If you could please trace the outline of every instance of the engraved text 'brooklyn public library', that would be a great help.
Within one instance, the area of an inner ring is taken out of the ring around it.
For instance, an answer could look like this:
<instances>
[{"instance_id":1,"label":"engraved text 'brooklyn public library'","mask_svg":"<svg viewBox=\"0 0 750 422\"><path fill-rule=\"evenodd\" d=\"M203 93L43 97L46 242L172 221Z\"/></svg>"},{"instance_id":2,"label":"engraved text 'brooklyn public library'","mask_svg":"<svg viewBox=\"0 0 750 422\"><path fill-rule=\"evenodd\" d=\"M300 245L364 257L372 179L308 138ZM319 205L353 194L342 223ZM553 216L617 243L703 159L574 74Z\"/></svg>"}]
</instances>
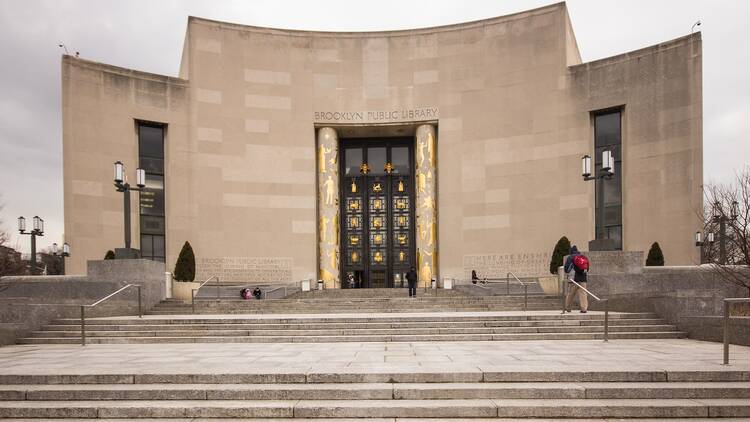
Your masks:
<instances>
[{"instance_id":1,"label":"engraved text 'brooklyn public library'","mask_svg":"<svg viewBox=\"0 0 750 422\"><path fill-rule=\"evenodd\" d=\"M384 111L318 111L314 112L314 121L317 123L358 123L397 122L426 121L437 120L439 116L438 107L429 107L427 108L390 110Z\"/></svg>"}]
</instances>

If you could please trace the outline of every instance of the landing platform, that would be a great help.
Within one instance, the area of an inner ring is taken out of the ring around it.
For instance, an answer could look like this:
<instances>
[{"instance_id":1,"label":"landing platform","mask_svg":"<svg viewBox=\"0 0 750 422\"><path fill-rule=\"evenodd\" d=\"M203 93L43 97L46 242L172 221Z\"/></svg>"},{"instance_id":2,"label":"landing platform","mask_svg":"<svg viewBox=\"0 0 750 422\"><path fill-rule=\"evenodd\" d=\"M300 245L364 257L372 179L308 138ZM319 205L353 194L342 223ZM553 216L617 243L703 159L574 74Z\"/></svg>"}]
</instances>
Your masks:
<instances>
[{"instance_id":1,"label":"landing platform","mask_svg":"<svg viewBox=\"0 0 750 422\"><path fill-rule=\"evenodd\" d=\"M283 374L308 380L312 377L331 378L372 374L367 378L398 379L398 374L404 374L405 380L414 374L432 375L440 379L466 382L505 378L543 381L553 374L581 372L593 381L608 373L608 379L623 377L650 380L670 374L675 377L684 372L716 372L736 371L746 378L750 371L750 347L731 346L731 366L722 365L722 344L682 339L656 340L613 340L607 343L597 340L563 341L414 342L392 343L365 342L296 344L292 343L126 344L56 345L19 345L0 348L0 377L11 375L45 375L49 376L98 374L201 375L211 378L234 377L244 374Z\"/></svg>"}]
</instances>

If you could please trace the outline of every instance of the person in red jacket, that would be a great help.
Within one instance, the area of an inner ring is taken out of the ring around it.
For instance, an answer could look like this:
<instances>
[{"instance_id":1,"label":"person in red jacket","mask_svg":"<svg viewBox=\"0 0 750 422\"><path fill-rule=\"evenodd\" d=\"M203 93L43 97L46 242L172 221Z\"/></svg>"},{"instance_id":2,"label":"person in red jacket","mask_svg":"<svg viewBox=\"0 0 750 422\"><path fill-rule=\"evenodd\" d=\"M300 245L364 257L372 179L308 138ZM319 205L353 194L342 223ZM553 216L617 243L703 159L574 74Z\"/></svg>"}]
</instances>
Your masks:
<instances>
[{"instance_id":1,"label":"person in red jacket","mask_svg":"<svg viewBox=\"0 0 750 422\"><path fill-rule=\"evenodd\" d=\"M565 274L570 278L569 272L574 271L573 280L586 289L587 281L588 262L587 258L579 252L577 246L573 245L567 258L564 267ZM565 300L565 312L571 312L571 305L574 298L577 294L581 313L586 313L588 305L587 293L574 283L569 282L568 284L569 290ZM576 263L582 260L576 256L585 258L586 264L584 269L581 265L576 265Z\"/></svg>"}]
</instances>

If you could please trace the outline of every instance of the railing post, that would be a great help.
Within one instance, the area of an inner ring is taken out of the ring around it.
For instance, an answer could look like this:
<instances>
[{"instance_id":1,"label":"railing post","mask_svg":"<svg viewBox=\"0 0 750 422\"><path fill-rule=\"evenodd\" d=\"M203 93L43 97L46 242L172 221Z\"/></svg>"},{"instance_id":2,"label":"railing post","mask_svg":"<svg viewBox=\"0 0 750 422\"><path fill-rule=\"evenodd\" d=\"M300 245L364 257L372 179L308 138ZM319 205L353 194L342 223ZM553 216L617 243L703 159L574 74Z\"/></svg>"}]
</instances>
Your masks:
<instances>
[{"instance_id":1,"label":"railing post","mask_svg":"<svg viewBox=\"0 0 750 422\"><path fill-rule=\"evenodd\" d=\"M506 274L506 295L510 295L510 274Z\"/></svg>"},{"instance_id":2,"label":"railing post","mask_svg":"<svg viewBox=\"0 0 750 422\"><path fill-rule=\"evenodd\" d=\"M528 303L528 287L525 283L524 285L524 311L527 311Z\"/></svg>"},{"instance_id":3,"label":"railing post","mask_svg":"<svg viewBox=\"0 0 750 422\"><path fill-rule=\"evenodd\" d=\"M221 295L220 290L220 286L219 279L220 278L216 277L216 281L217 287L216 292L217 290L217 302L220 299Z\"/></svg>"},{"instance_id":4,"label":"railing post","mask_svg":"<svg viewBox=\"0 0 750 422\"><path fill-rule=\"evenodd\" d=\"M81 345L84 346L86 345L85 323L85 306L82 305L80 308L81 320Z\"/></svg>"},{"instance_id":5,"label":"railing post","mask_svg":"<svg viewBox=\"0 0 750 422\"><path fill-rule=\"evenodd\" d=\"M609 300L605 298L604 303L605 310L604 321L604 342L608 342L608 332L609 312Z\"/></svg>"},{"instance_id":6,"label":"railing post","mask_svg":"<svg viewBox=\"0 0 750 422\"><path fill-rule=\"evenodd\" d=\"M196 290L194 289L192 290L191 291L191 300L192 308L192 312L194 315L196 311L195 304L195 298Z\"/></svg>"},{"instance_id":7,"label":"railing post","mask_svg":"<svg viewBox=\"0 0 750 422\"><path fill-rule=\"evenodd\" d=\"M561 285L561 293L562 293L561 297L561 301L562 313L564 314L566 311L566 294L565 290L566 290L567 281L563 281Z\"/></svg>"},{"instance_id":8,"label":"railing post","mask_svg":"<svg viewBox=\"0 0 750 422\"><path fill-rule=\"evenodd\" d=\"M140 285L137 285L138 295L138 304L139 318L142 318L143 316L142 303L142 290Z\"/></svg>"},{"instance_id":9,"label":"railing post","mask_svg":"<svg viewBox=\"0 0 750 422\"><path fill-rule=\"evenodd\" d=\"M729 365L729 330L730 302L724 299L723 304L723 365Z\"/></svg>"}]
</instances>

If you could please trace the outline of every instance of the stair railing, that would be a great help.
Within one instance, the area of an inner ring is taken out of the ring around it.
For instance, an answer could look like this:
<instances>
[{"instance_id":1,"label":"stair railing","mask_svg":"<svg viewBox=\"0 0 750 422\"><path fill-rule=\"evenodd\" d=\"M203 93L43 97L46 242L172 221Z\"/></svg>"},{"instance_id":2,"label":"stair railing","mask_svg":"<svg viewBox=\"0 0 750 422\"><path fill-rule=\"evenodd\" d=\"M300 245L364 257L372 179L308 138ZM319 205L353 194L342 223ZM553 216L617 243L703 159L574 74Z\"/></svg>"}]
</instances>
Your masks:
<instances>
[{"instance_id":1,"label":"stair railing","mask_svg":"<svg viewBox=\"0 0 750 422\"><path fill-rule=\"evenodd\" d=\"M267 299L275 299L272 296L276 294L276 292L282 292L282 295L278 298L282 298L286 297L287 293L287 287L285 286L281 286L268 291L264 294L264 298Z\"/></svg>"},{"instance_id":2,"label":"stair railing","mask_svg":"<svg viewBox=\"0 0 750 422\"><path fill-rule=\"evenodd\" d=\"M514 281L520 284L524 289L524 311L527 311L528 303L528 284L524 283L512 272L508 272L506 275L506 294L509 295L510 293L510 288L511 276L513 277Z\"/></svg>"},{"instance_id":3,"label":"stair railing","mask_svg":"<svg viewBox=\"0 0 750 422\"><path fill-rule=\"evenodd\" d=\"M729 365L729 338L730 334L729 330L730 326L730 309L732 304L739 303L750 303L750 298L724 298L723 301L723 365Z\"/></svg>"},{"instance_id":4,"label":"stair railing","mask_svg":"<svg viewBox=\"0 0 750 422\"><path fill-rule=\"evenodd\" d=\"M84 346L86 345L86 329L85 316L86 308L93 308L125 290L133 287L137 288L138 294L138 306L139 318L143 318L142 303L142 294L141 285L133 284L128 284L114 292L102 298L91 304L87 305L80 305L81 325L81 345Z\"/></svg>"},{"instance_id":5,"label":"stair railing","mask_svg":"<svg viewBox=\"0 0 750 422\"><path fill-rule=\"evenodd\" d=\"M609 300L600 298L578 283L571 278L568 278L568 282L572 283L576 285L588 295L595 299L598 302L602 302L604 305L604 334L603 341L608 343L608 339L609 305ZM566 313L565 300L563 300L563 308L562 313L565 314ZM566 297L565 293L562 297Z\"/></svg>"},{"instance_id":6,"label":"stair railing","mask_svg":"<svg viewBox=\"0 0 750 422\"><path fill-rule=\"evenodd\" d=\"M219 277L214 275L210 277L201 283L196 289L192 289L191 295L191 299L192 311L194 315L196 311L195 304L195 298L198 291L205 285L210 281L215 279L217 283L216 284L216 300L220 299L220 286Z\"/></svg>"}]
</instances>

